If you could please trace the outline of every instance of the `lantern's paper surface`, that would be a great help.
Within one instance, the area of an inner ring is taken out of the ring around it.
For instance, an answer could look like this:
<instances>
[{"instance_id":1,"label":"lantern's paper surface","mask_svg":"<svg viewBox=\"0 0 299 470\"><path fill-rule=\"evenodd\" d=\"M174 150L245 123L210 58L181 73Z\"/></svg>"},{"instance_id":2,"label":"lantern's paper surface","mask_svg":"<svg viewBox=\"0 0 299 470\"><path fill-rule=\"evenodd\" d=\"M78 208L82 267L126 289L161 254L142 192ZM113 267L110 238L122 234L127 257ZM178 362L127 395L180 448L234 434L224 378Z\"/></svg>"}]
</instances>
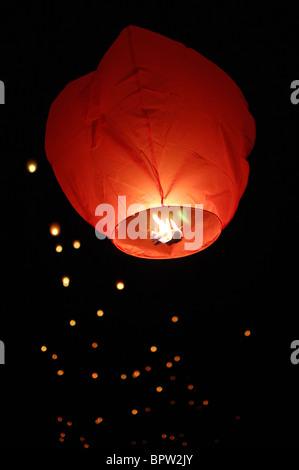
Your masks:
<instances>
[{"instance_id":1,"label":"lantern's paper surface","mask_svg":"<svg viewBox=\"0 0 299 470\"><path fill-rule=\"evenodd\" d=\"M255 123L242 92L230 77L217 66L197 52L159 34L133 26L125 28L104 56L96 70L68 84L52 104L49 114L46 131L46 153L59 183L72 205L85 220L95 227L99 219L95 213L97 205L104 203L112 205L115 211L115 221L112 232L107 234L112 238L117 233L118 215L118 196L126 196L126 208L133 204L141 204L147 209L153 207L203 204L203 246L198 250L185 250L183 241L169 245L165 244L154 244L152 240L111 239L118 248L132 255L147 258L171 258L189 255L212 244L232 218L247 184L249 171L247 158L255 142ZM128 213L128 219L120 222L126 225L132 215Z\"/></svg>"}]
</instances>

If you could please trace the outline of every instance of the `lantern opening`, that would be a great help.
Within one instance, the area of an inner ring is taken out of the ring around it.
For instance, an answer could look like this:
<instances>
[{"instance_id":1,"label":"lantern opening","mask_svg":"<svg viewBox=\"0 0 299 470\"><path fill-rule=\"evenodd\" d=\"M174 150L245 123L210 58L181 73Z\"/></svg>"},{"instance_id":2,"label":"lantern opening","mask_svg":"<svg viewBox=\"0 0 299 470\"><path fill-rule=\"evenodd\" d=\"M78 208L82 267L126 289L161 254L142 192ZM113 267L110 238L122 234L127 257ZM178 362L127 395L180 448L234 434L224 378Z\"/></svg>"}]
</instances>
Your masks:
<instances>
[{"instance_id":1,"label":"lantern opening","mask_svg":"<svg viewBox=\"0 0 299 470\"><path fill-rule=\"evenodd\" d=\"M190 216L187 221L182 219L182 224L179 223L180 206L167 206L169 212L168 223L165 216L163 219L163 211L166 207L156 207L153 213L153 209L147 209L130 216L119 223L115 228L114 238L111 240L117 248L124 252L141 258L162 259L185 257L205 249L215 241L221 233L222 227L220 219L213 213L206 210L190 207ZM196 236L200 237L200 233L202 237L200 245L196 246ZM137 223L142 220L147 220L146 224ZM126 233L126 238L118 235ZM166 228L166 233L162 231Z\"/></svg>"}]
</instances>

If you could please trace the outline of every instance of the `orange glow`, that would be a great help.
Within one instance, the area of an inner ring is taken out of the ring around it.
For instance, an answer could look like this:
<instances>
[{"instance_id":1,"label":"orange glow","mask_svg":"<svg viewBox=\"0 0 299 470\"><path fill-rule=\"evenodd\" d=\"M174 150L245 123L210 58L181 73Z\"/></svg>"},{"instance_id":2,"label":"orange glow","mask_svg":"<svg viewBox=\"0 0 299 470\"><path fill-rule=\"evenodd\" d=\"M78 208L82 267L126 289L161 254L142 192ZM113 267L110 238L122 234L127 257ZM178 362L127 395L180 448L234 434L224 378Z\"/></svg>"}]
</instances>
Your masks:
<instances>
[{"instance_id":1,"label":"orange glow","mask_svg":"<svg viewBox=\"0 0 299 470\"><path fill-rule=\"evenodd\" d=\"M103 418L102 417L98 417L95 421L96 424L98 424L102 422L103 420Z\"/></svg>"},{"instance_id":2,"label":"orange glow","mask_svg":"<svg viewBox=\"0 0 299 470\"><path fill-rule=\"evenodd\" d=\"M50 226L50 232L52 236L58 236L60 233L60 225L57 223L52 223Z\"/></svg>"},{"instance_id":3,"label":"orange glow","mask_svg":"<svg viewBox=\"0 0 299 470\"><path fill-rule=\"evenodd\" d=\"M98 373L94 372L93 374L92 372L92 378L94 379L98 378Z\"/></svg>"},{"instance_id":4,"label":"orange glow","mask_svg":"<svg viewBox=\"0 0 299 470\"><path fill-rule=\"evenodd\" d=\"M34 160L29 160L27 163L27 169L29 173L34 173L37 169L37 162Z\"/></svg>"},{"instance_id":5,"label":"orange glow","mask_svg":"<svg viewBox=\"0 0 299 470\"><path fill-rule=\"evenodd\" d=\"M62 417L58 417L57 420L59 422L63 421L62 420Z\"/></svg>"},{"instance_id":6,"label":"orange glow","mask_svg":"<svg viewBox=\"0 0 299 470\"><path fill-rule=\"evenodd\" d=\"M145 410L146 412L150 412L151 411L150 407L146 407Z\"/></svg>"},{"instance_id":7,"label":"orange glow","mask_svg":"<svg viewBox=\"0 0 299 470\"><path fill-rule=\"evenodd\" d=\"M204 400L203 403L203 405L206 405L204 406L208 405L209 401L208 400Z\"/></svg>"},{"instance_id":8,"label":"orange glow","mask_svg":"<svg viewBox=\"0 0 299 470\"><path fill-rule=\"evenodd\" d=\"M64 287L68 287L70 282L70 281L69 277L65 276L62 278L62 283Z\"/></svg>"},{"instance_id":9,"label":"orange glow","mask_svg":"<svg viewBox=\"0 0 299 470\"><path fill-rule=\"evenodd\" d=\"M182 446L187 446L187 442L185 440L183 443L182 441Z\"/></svg>"},{"instance_id":10,"label":"orange glow","mask_svg":"<svg viewBox=\"0 0 299 470\"><path fill-rule=\"evenodd\" d=\"M79 240L75 240L73 243L73 247L76 249L79 249L81 245Z\"/></svg>"},{"instance_id":11,"label":"orange glow","mask_svg":"<svg viewBox=\"0 0 299 470\"><path fill-rule=\"evenodd\" d=\"M124 380L128 377L127 376L126 374L121 374L121 379Z\"/></svg>"},{"instance_id":12,"label":"orange glow","mask_svg":"<svg viewBox=\"0 0 299 470\"><path fill-rule=\"evenodd\" d=\"M52 359L56 360L58 356L55 354L53 354L52 357Z\"/></svg>"},{"instance_id":13,"label":"orange glow","mask_svg":"<svg viewBox=\"0 0 299 470\"><path fill-rule=\"evenodd\" d=\"M74 320L70 320L70 326L75 326L76 325L76 321Z\"/></svg>"},{"instance_id":14,"label":"orange glow","mask_svg":"<svg viewBox=\"0 0 299 470\"><path fill-rule=\"evenodd\" d=\"M60 437L59 440L60 442L64 442L64 438Z\"/></svg>"},{"instance_id":15,"label":"orange glow","mask_svg":"<svg viewBox=\"0 0 299 470\"><path fill-rule=\"evenodd\" d=\"M97 348L98 347L98 343L94 342L92 344L92 348Z\"/></svg>"},{"instance_id":16,"label":"orange glow","mask_svg":"<svg viewBox=\"0 0 299 470\"><path fill-rule=\"evenodd\" d=\"M180 359L180 356L175 356L174 359L176 362L180 361L181 357Z\"/></svg>"},{"instance_id":17,"label":"orange glow","mask_svg":"<svg viewBox=\"0 0 299 470\"><path fill-rule=\"evenodd\" d=\"M140 371L136 370L135 370L132 375L133 378L137 378L140 374Z\"/></svg>"},{"instance_id":18,"label":"orange glow","mask_svg":"<svg viewBox=\"0 0 299 470\"><path fill-rule=\"evenodd\" d=\"M41 349L42 353L43 352L47 351L47 347L46 346L42 346Z\"/></svg>"},{"instance_id":19,"label":"orange glow","mask_svg":"<svg viewBox=\"0 0 299 470\"><path fill-rule=\"evenodd\" d=\"M156 352L157 351L157 347L155 346L153 346L150 348L151 352Z\"/></svg>"},{"instance_id":20,"label":"orange glow","mask_svg":"<svg viewBox=\"0 0 299 470\"><path fill-rule=\"evenodd\" d=\"M97 312L97 316L102 317L104 314L103 310L98 310Z\"/></svg>"},{"instance_id":21,"label":"orange glow","mask_svg":"<svg viewBox=\"0 0 299 470\"><path fill-rule=\"evenodd\" d=\"M157 388L156 386L156 391L159 392L160 392L164 389L160 386L158 386Z\"/></svg>"},{"instance_id":22,"label":"orange glow","mask_svg":"<svg viewBox=\"0 0 299 470\"><path fill-rule=\"evenodd\" d=\"M245 336L250 336L251 332L250 330L246 330L244 333Z\"/></svg>"},{"instance_id":23,"label":"orange glow","mask_svg":"<svg viewBox=\"0 0 299 470\"><path fill-rule=\"evenodd\" d=\"M189 384L187 388L190 390L191 390L195 387L191 384L190 385Z\"/></svg>"},{"instance_id":24,"label":"orange glow","mask_svg":"<svg viewBox=\"0 0 299 470\"><path fill-rule=\"evenodd\" d=\"M194 401L192 400L191 399L188 403L190 404L188 405L194 405Z\"/></svg>"},{"instance_id":25,"label":"orange glow","mask_svg":"<svg viewBox=\"0 0 299 470\"><path fill-rule=\"evenodd\" d=\"M62 253L63 248L62 245L58 244L58 246L57 244L55 248L56 252L60 253L61 251Z\"/></svg>"},{"instance_id":26,"label":"orange glow","mask_svg":"<svg viewBox=\"0 0 299 470\"><path fill-rule=\"evenodd\" d=\"M173 364L171 362L167 362L166 365L167 368L171 368Z\"/></svg>"},{"instance_id":27,"label":"orange glow","mask_svg":"<svg viewBox=\"0 0 299 470\"><path fill-rule=\"evenodd\" d=\"M173 436L172 434L169 438L170 440L174 440L175 438L174 434Z\"/></svg>"},{"instance_id":28,"label":"orange glow","mask_svg":"<svg viewBox=\"0 0 299 470\"><path fill-rule=\"evenodd\" d=\"M89 448L89 444L85 443L84 446L84 448Z\"/></svg>"},{"instance_id":29,"label":"orange glow","mask_svg":"<svg viewBox=\"0 0 299 470\"><path fill-rule=\"evenodd\" d=\"M119 290L123 290L125 286L124 283L125 282L119 281L116 283L116 288Z\"/></svg>"},{"instance_id":30,"label":"orange glow","mask_svg":"<svg viewBox=\"0 0 299 470\"><path fill-rule=\"evenodd\" d=\"M61 433L60 435L61 437L65 437L65 433Z\"/></svg>"},{"instance_id":31,"label":"orange glow","mask_svg":"<svg viewBox=\"0 0 299 470\"><path fill-rule=\"evenodd\" d=\"M138 412L138 410L134 409L132 411L133 416L134 414L135 416Z\"/></svg>"},{"instance_id":32,"label":"orange glow","mask_svg":"<svg viewBox=\"0 0 299 470\"><path fill-rule=\"evenodd\" d=\"M80 441L83 441L81 442L85 441L85 439L82 435L82 437L80 437Z\"/></svg>"},{"instance_id":33,"label":"orange glow","mask_svg":"<svg viewBox=\"0 0 299 470\"><path fill-rule=\"evenodd\" d=\"M69 420L66 424L68 425L66 426L72 426L72 422L70 421Z\"/></svg>"},{"instance_id":34,"label":"orange glow","mask_svg":"<svg viewBox=\"0 0 299 470\"><path fill-rule=\"evenodd\" d=\"M176 323L178 321L178 317L177 316L173 316L172 318L172 322Z\"/></svg>"},{"instance_id":35,"label":"orange glow","mask_svg":"<svg viewBox=\"0 0 299 470\"><path fill-rule=\"evenodd\" d=\"M161 438L162 437L164 440L167 436L167 434L162 434Z\"/></svg>"},{"instance_id":36,"label":"orange glow","mask_svg":"<svg viewBox=\"0 0 299 470\"><path fill-rule=\"evenodd\" d=\"M64 371L62 370L58 370L57 373L57 375L62 376L64 373Z\"/></svg>"},{"instance_id":37,"label":"orange glow","mask_svg":"<svg viewBox=\"0 0 299 470\"><path fill-rule=\"evenodd\" d=\"M151 371L151 366L146 366L145 369L147 371Z\"/></svg>"}]
</instances>

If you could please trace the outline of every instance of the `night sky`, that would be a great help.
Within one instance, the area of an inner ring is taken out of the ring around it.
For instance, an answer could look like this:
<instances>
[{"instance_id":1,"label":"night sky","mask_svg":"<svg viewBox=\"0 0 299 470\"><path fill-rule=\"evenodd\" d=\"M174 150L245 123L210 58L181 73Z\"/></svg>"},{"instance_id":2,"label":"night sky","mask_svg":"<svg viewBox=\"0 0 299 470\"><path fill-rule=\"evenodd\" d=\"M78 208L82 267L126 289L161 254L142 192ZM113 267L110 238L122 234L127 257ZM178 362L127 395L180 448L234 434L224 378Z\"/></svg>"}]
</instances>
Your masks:
<instances>
[{"instance_id":1,"label":"night sky","mask_svg":"<svg viewBox=\"0 0 299 470\"><path fill-rule=\"evenodd\" d=\"M299 79L298 60L299 45L298 12L292 4L261 8L260 2L240 3L239 7L189 0L179 2L161 1L93 2L86 4L44 2L0 7L0 30L1 46L0 79L5 83L6 103L0 107L1 127L2 279L2 306L0 320L0 339L5 343L6 363L0 367L2 449L25 449L62 450L95 449L103 462L108 455L192 454L200 461L201 450L231 449L297 449L299 445L298 366L292 364L290 344L299 337L297 295L298 251L298 139L299 107L290 103L291 81ZM256 123L256 143L249 158L250 174L248 185L233 219L213 245L194 255L172 260L147 260L130 256L120 251L108 240L98 240L92 227L74 210L57 182L44 150L45 129L50 105L67 83L96 69L100 60L122 30L129 25L136 25L164 35L194 49L222 68L240 86ZM50 232L51 223L59 223L61 231L55 238ZM37 162L37 170L31 174L26 167L29 160ZM64 275L71 279L68 288L62 285ZM123 291L115 288L118 281L125 283ZM79 249L72 246L75 240L81 241ZM55 250L58 244L64 247L60 253Z\"/></svg>"}]
</instances>

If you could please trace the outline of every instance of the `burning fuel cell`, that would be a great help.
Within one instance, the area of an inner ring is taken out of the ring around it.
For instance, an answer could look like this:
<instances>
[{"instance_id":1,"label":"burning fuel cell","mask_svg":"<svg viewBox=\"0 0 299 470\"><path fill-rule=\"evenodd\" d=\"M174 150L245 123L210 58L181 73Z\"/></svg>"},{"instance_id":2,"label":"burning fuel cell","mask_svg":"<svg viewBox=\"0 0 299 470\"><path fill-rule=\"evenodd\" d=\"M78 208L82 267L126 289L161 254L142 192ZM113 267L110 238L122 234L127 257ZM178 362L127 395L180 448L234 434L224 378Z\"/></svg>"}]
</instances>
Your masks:
<instances>
[{"instance_id":1,"label":"burning fuel cell","mask_svg":"<svg viewBox=\"0 0 299 470\"><path fill-rule=\"evenodd\" d=\"M153 213L151 219L157 224L157 229L151 231L151 236L155 244L160 243L165 243L169 245L181 241L183 235L181 221L181 212L180 207L175 211L176 219L179 218L179 222L173 219L173 211L169 211L167 207L163 207L165 213L165 208L169 212L169 216L163 217L160 214L160 218L157 213ZM175 223L178 222L179 226Z\"/></svg>"}]
</instances>

